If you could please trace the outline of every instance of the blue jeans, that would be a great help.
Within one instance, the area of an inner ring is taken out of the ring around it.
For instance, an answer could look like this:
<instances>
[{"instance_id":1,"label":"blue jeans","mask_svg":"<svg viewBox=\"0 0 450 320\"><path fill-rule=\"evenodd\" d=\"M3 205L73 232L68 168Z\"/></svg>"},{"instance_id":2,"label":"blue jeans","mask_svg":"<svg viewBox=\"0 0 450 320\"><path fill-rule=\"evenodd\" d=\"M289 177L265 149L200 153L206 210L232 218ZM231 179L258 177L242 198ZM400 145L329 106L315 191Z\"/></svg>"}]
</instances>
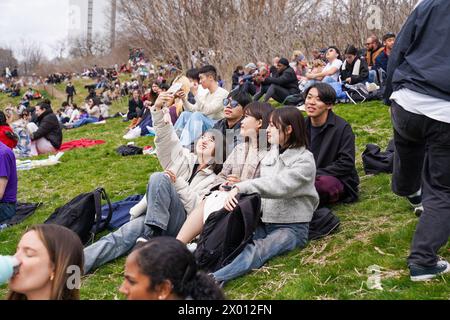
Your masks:
<instances>
[{"instance_id":1,"label":"blue jeans","mask_svg":"<svg viewBox=\"0 0 450 320\"><path fill-rule=\"evenodd\" d=\"M0 204L0 223L1 225L4 221L8 220L13 217L16 213L16 206L15 204L1 203Z\"/></svg>"},{"instance_id":2,"label":"blue jeans","mask_svg":"<svg viewBox=\"0 0 450 320\"><path fill-rule=\"evenodd\" d=\"M370 70L369 73L368 82L371 83L375 83L376 81L377 74L376 70Z\"/></svg>"},{"instance_id":3,"label":"blue jeans","mask_svg":"<svg viewBox=\"0 0 450 320\"><path fill-rule=\"evenodd\" d=\"M146 229L146 225L154 225L160 227L163 231L162 235L176 237L183 224L186 219L186 214L181 200L169 178L162 173L155 173L150 177L147 189L147 198L148 206L146 215L138 218L129 222L114 232L107 235L92 245L84 249L85 262L84 269L86 274L93 269L105 264L128 253L134 247L137 239L145 234Z\"/></svg>"},{"instance_id":4,"label":"blue jeans","mask_svg":"<svg viewBox=\"0 0 450 320\"><path fill-rule=\"evenodd\" d=\"M73 126L73 128L77 128L91 123L95 123L99 121L99 119L94 117L90 117L88 118L82 119L75 122Z\"/></svg>"},{"instance_id":5,"label":"blue jeans","mask_svg":"<svg viewBox=\"0 0 450 320\"><path fill-rule=\"evenodd\" d=\"M231 263L212 274L217 281L229 281L261 267L270 259L274 257L293 250L298 247L304 247L308 241L309 227L309 223L300 223L296 224L263 224L258 227L253 238L253 241L247 245L244 249Z\"/></svg>"},{"instance_id":6,"label":"blue jeans","mask_svg":"<svg viewBox=\"0 0 450 320\"><path fill-rule=\"evenodd\" d=\"M217 121L209 118L202 113L198 112L193 113L185 111L187 112L182 112L176 123L174 127L177 133L180 138L180 141L183 147L190 147L202 134L204 132L212 128Z\"/></svg>"}]
</instances>

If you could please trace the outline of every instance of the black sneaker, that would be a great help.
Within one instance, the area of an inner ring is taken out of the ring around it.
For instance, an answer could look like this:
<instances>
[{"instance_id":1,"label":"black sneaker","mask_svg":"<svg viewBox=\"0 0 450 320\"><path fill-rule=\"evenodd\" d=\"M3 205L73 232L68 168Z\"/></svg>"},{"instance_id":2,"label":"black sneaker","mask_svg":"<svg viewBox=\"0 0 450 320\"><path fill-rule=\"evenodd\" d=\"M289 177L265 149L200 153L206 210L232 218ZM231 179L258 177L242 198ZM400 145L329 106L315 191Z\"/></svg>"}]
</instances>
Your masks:
<instances>
[{"instance_id":1,"label":"black sneaker","mask_svg":"<svg viewBox=\"0 0 450 320\"><path fill-rule=\"evenodd\" d=\"M422 196L420 195L421 196L407 197L407 198L412 207L413 207L415 215L419 218L422 214L424 210L422 203Z\"/></svg>"},{"instance_id":2,"label":"black sneaker","mask_svg":"<svg viewBox=\"0 0 450 320\"><path fill-rule=\"evenodd\" d=\"M439 260L436 266L432 267L423 267L418 265L412 264L409 266L411 279L413 282L426 281L430 280L440 275L450 272L450 264L445 260Z\"/></svg>"}]
</instances>

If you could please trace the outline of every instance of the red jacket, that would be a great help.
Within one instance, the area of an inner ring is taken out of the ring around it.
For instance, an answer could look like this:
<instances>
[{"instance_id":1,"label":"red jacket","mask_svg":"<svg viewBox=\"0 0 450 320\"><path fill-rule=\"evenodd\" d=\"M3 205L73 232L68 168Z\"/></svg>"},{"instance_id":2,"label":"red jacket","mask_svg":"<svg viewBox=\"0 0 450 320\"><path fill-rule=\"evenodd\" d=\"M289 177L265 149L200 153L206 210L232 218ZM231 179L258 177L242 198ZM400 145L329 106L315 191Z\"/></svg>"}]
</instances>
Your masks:
<instances>
[{"instance_id":1,"label":"red jacket","mask_svg":"<svg viewBox=\"0 0 450 320\"><path fill-rule=\"evenodd\" d=\"M14 132L11 127L7 126L9 125L3 125L5 126L0 126L0 141L11 149L14 149L17 145L18 141L13 139L12 139L6 135L6 132L12 132L10 133L14 134Z\"/></svg>"}]
</instances>

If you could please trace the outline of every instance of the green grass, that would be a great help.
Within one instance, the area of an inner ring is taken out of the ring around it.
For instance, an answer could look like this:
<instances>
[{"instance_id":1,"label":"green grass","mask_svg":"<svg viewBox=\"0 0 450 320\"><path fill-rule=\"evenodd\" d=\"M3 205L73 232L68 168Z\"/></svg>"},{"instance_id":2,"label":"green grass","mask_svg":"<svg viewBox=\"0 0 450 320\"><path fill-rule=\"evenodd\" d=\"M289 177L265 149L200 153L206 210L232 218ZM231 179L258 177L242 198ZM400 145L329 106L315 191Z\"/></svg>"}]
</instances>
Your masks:
<instances>
[{"instance_id":1,"label":"green grass","mask_svg":"<svg viewBox=\"0 0 450 320\"><path fill-rule=\"evenodd\" d=\"M224 289L230 299L445 299L450 299L449 276L427 283L416 284L410 281L406 267L406 259L417 221L405 200L394 195L390 190L390 175L366 176L362 169L361 154L367 143L377 143L384 149L392 135L388 108L377 101L360 105L339 105L334 110L351 123L357 137L357 165L361 180L361 199L357 204L336 206L333 211L343 220L340 232L320 241L310 243L306 248L272 260L263 268L229 283ZM90 191L99 186L105 187L112 200L119 200L133 194L144 194L149 174L161 169L156 158L145 156L122 158L115 153L115 149L126 142L121 138L127 126L118 119L113 119L103 126L87 126L76 130L63 132L65 141L81 138L104 139L108 143L89 149L83 149L67 152L58 166L23 172L19 173L19 197L20 201L35 202L42 201L46 204L33 216L20 225L0 233L0 254L13 254L18 241L28 226L43 222L58 206L62 205L80 193ZM84 278L81 293L82 299L123 299L118 290L123 278L124 257L99 269L95 273ZM368 277L368 266L377 265L381 268L383 291L369 290L366 284ZM141 138L134 141L140 146L153 144L152 138ZM445 258L450 258L449 245L440 252ZM5 297L6 290L4 286L0 291L0 297ZM0 103L5 100L0 95Z\"/></svg>"}]
</instances>

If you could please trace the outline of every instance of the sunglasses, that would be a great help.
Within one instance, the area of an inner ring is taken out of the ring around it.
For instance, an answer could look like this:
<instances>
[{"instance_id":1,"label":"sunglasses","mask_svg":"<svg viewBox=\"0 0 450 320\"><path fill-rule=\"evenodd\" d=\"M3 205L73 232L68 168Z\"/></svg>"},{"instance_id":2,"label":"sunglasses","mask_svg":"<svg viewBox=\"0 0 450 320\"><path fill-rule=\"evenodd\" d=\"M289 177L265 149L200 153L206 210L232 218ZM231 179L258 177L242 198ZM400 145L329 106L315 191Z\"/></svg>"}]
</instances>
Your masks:
<instances>
[{"instance_id":1,"label":"sunglasses","mask_svg":"<svg viewBox=\"0 0 450 320\"><path fill-rule=\"evenodd\" d=\"M224 99L223 102L223 106L226 107L229 105L234 109L235 108L239 106L239 102L238 102L235 100Z\"/></svg>"}]
</instances>

